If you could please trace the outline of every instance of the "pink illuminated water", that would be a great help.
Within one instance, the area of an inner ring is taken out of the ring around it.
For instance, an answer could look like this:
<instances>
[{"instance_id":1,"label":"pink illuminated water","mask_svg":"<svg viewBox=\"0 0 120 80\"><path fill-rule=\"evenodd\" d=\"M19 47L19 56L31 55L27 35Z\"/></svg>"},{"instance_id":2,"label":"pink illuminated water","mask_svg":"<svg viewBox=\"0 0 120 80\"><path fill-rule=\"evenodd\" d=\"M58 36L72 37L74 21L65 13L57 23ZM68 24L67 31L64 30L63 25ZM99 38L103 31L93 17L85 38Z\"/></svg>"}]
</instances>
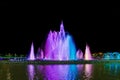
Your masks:
<instances>
[{"instance_id":1,"label":"pink illuminated water","mask_svg":"<svg viewBox=\"0 0 120 80\"><path fill-rule=\"evenodd\" d=\"M86 76L88 80L91 80L92 79L92 75L93 71L92 73L93 69L93 65L91 64L85 64L85 76Z\"/></svg>"},{"instance_id":2,"label":"pink illuminated water","mask_svg":"<svg viewBox=\"0 0 120 80\"><path fill-rule=\"evenodd\" d=\"M84 60L85 59L86 60L92 60L92 57L91 53L90 48L86 43L85 54Z\"/></svg>"},{"instance_id":3,"label":"pink illuminated water","mask_svg":"<svg viewBox=\"0 0 120 80\"><path fill-rule=\"evenodd\" d=\"M30 52L28 59L29 60L35 60L34 50L34 46L32 41Z\"/></svg>"}]
</instances>

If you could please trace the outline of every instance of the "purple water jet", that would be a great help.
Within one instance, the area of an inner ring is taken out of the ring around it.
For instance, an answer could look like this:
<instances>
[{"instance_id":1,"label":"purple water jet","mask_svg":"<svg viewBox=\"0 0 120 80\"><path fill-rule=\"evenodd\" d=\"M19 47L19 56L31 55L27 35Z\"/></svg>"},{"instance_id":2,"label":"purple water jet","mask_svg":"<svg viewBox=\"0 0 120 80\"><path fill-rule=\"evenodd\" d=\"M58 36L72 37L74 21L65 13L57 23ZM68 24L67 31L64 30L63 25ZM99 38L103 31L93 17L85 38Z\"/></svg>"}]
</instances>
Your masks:
<instances>
[{"instance_id":1,"label":"purple water jet","mask_svg":"<svg viewBox=\"0 0 120 80\"><path fill-rule=\"evenodd\" d=\"M89 48L88 44L86 44L85 52L85 56L84 59L87 60L92 60L92 54L91 56L90 46Z\"/></svg>"},{"instance_id":2,"label":"purple water jet","mask_svg":"<svg viewBox=\"0 0 120 80\"><path fill-rule=\"evenodd\" d=\"M76 48L73 40L71 36L72 35L70 35L64 31L63 21L62 23L61 21L60 30L59 32L55 31L52 32L50 29L50 31L47 38L44 49L43 48L44 52L44 59L47 60L76 60L77 59L76 56Z\"/></svg>"},{"instance_id":3,"label":"purple water jet","mask_svg":"<svg viewBox=\"0 0 120 80\"><path fill-rule=\"evenodd\" d=\"M44 58L44 53L42 49L40 48L38 48L37 55L36 54L36 59L40 60Z\"/></svg>"},{"instance_id":4,"label":"purple water jet","mask_svg":"<svg viewBox=\"0 0 120 80\"><path fill-rule=\"evenodd\" d=\"M34 50L34 46L32 41L30 52L28 59L29 60L35 60Z\"/></svg>"},{"instance_id":5,"label":"purple water jet","mask_svg":"<svg viewBox=\"0 0 120 80\"><path fill-rule=\"evenodd\" d=\"M79 49L76 54L78 60L79 59L83 59L83 52Z\"/></svg>"}]
</instances>

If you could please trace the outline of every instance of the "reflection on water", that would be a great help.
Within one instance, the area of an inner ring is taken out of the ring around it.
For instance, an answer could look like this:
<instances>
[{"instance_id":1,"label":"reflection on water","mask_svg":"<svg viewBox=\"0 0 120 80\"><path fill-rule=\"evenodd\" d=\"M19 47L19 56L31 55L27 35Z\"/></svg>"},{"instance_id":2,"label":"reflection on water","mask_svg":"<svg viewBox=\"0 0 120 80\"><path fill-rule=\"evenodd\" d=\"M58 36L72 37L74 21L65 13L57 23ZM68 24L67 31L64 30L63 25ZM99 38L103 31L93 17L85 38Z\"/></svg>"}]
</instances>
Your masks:
<instances>
[{"instance_id":1,"label":"reflection on water","mask_svg":"<svg viewBox=\"0 0 120 80\"><path fill-rule=\"evenodd\" d=\"M92 78L92 72L93 70L92 69L93 65L91 64L85 64L85 78L87 78L89 80Z\"/></svg>"},{"instance_id":2,"label":"reflection on water","mask_svg":"<svg viewBox=\"0 0 120 80\"><path fill-rule=\"evenodd\" d=\"M47 65L49 66L45 66L45 70L43 72L45 73L44 77L45 76L47 80L61 80L59 79L64 78L66 80L67 80L66 76L68 72L68 67L70 67L66 65L60 66L62 65L55 66L57 65Z\"/></svg>"},{"instance_id":3,"label":"reflection on water","mask_svg":"<svg viewBox=\"0 0 120 80\"><path fill-rule=\"evenodd\" d=\"M110 75L115 76L118 74L120 74L120 64L115 63L117 64L114 63L112 64L105 64L105 69L108 71Z\"/></svg>"},{"instance_id":4,"label":"reflection on water","mask_svg":"<svg viewBox=\"0 0 120 80\"><path fill-rule=\"evenodd\" d=\"M38 80L40 79L45 80L79 80L80 78L85 79L91 79L92 75L92 64L88 64L84 65L36 65L36 73L37 71L36 75ZM29 76L29 80L33 80L35 76L34 75L34 66L32 65L28 65L28 68L29 72L28 70L29 74L28 72ZM83 75L83 74L85 75L80 77L78 76Z\"/></svg>"},{"instance_id":5,"label":"reflection on water","mask_svg":"<svg viewBox=\"0 0 120 80\"><path fill-rule=\"evenodd\" d=\"M4 80L2 79L7 80L12 80L12 76L13 77L11 74L9 66L8 68L7 65L1 66L0 64L0 80ZM4 75L2 75L3 72Z\"/></svg>"},{"instance_id":6,"label":"reflection on water","mask_svg":"<svg viewBox=\"0 0 120 80\"><path fill-rule=\"evenodd\" d=\"M44 67L40 65L37 65L37 70L41 72L40 74L44 77L44 80L71 80L76 78L77 73L77 69L76 65L45 65Z\"/></svg>"},{"instance_id":7,"label":"reflection on water","mask_svg":"<svg viewBox=\"0 0 120 80\"><path fill-rule=\"evenodd\" d=\"M7 70L7 78L6 76L7 80L12 80L10 70L9 72L9 67Z\"/></svg>"},{"instance_id":8,"label":"reflection on water","mask_svg":"<svg viewBox=\"0 0 120 80\"><path fill-rule=\"evenodd\" d=\"M34 72L35 74L34 69L34 65L29 65L27 66L28 76L29 80L34 80Z\"/></svg>"},{"instance_id":9,"label":"reflection on water","mask_svg":"<svg viewBox=\"0 0 120 80\"><path fill-rule=\"evenodd\" d=\"M27 79L26 70L26 65L20 64L21 65L17 64L1 64L0 62L0 80L29 80Z\"/></svg>"},{"instance_id":10,"label":"reflection on water","mask_svg":"<svg viewBox=\"0 0 120 80\"><path fill-rule=\"evenodd\" d=\"M120 80L120 64L115 63L113 64L104 64L100 63L102 64L88 64L72 65L35 65L29 64L31 65L23 64L11 64L13 65L9 64L0 64L0 80Z\"/></svg>"}]
</instances>

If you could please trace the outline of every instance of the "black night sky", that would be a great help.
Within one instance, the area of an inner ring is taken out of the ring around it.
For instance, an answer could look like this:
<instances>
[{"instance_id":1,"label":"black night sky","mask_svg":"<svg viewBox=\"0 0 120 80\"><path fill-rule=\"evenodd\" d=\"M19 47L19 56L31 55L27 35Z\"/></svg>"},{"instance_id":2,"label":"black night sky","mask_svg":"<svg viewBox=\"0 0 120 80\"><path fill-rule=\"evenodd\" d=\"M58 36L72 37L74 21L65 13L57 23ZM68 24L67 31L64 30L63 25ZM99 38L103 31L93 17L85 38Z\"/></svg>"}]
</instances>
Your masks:
<instances>
[{"instance_id":1,"label":"black night sky","mask_svg":"<svg viewBox=\"0 0 120 80\"><path fill-rule=\"evenodd\" d=\"M8 6L8 1L6 0L1 0L0 2L0 6Z\"/></svg>"},{"instance_id":2,"label":"black night sky","mask_svg":"<svg viewBox=\"0 0 120 80\"><path fill-rule=\"evenodd\" d=\"M75 9L69 8L60 8L56 9L50 8L43 9L34 7L16 8L9 8L7 7L0 11L2 12L0 26L0 53L4 54L9 52L12 53L22 54L26 54L29 52L31 43L33 40L35 48L35 52L37 52L37 50L45 40L48 33L50 29L58 31L60 26L61 20L63 20L65 31L67 31L72 35L76 45L77 49L79 48L83 50L84 53L84 50L86 43L87 42L91 48L91 51L94 52L99 52L116 51L120 51L120 31L119 27L120 25L119 8L102 9L96 8L79 8Z\"/></svg>"}]
</instances>

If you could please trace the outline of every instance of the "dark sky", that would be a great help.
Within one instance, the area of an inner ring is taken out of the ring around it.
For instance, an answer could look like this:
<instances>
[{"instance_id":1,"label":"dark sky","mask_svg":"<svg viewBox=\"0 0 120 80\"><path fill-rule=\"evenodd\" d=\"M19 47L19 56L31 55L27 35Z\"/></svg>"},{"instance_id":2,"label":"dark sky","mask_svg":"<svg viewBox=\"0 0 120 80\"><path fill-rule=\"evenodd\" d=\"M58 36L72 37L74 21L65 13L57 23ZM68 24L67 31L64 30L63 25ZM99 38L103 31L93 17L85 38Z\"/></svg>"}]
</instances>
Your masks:
<instances>
[{"instance_id":1,"label":"dark sky","mask_svg":"<svg viewBox=\"0 0 120 80\"><path fill-rule=\"evenodd\" d=\"M120 8L112 8L112 16L120 16Z\"/></svg>"},{"instance_id":2,"label":"dark sky","mask_svg":"<svg viewBox=\"0 0 120 80\"><path fill-rule=\"evenodd\" d=\"M119 10L119 8L102 9L100 8L60 8L56 9L50 8L43 9L35 7L30 7L16 8L11 7L9 8L4 8L2 11L1 21L0 28L0 37L1 35L0 42L0 53L6 53L11 52L9 53L27 54L29 51L32 40L34 42L35 50L36 53L38 48L44 42L48 33L50 29L58 31L60 26L61 20L63 20L65 31L67 31L72 35L76 45L77 49L79 48L83 50L84 51L85 46L86 42L88 43L91 48L92 53L93 52L97 52L102 51L100 52L113 51L120 51L120 41L119 36L120 38L120 32L119 28L120 24L120 18L118 14Z\"/></svg>"},{"instance_id":3,"label":"dark sky","mask_svg":"<svg viewBox=\"0 0 120 80\"><path fill-rule=\"evenodd\" d=\"M8 1L6 0L2 1L0 1L0 6L8 6Z\"/></svg>"}]
</instances>

